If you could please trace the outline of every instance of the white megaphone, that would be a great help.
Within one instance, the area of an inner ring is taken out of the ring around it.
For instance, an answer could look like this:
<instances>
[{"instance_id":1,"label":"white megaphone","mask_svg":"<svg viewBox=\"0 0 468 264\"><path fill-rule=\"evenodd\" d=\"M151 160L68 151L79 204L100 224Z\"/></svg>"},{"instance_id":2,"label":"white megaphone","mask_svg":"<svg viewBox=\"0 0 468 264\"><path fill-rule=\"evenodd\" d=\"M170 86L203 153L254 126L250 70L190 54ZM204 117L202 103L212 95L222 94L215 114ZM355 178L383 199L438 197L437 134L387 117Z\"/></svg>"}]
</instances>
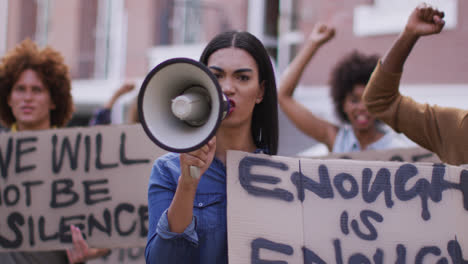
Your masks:
<instances>
[{"instance_id":1,"label":"white megaphone","mask_svg":"<svg viewBox=\"0 0 468 264\"><path fill-rule=\"evenodd\" d=\"M215 134L221 122L229 112L229 101L222 91L217 79L205 65L197 61L186 58L175 58L164 61L151 70L144 80L138 96L138 109L140 121L144 130L150 139L160 147L168 151L181 153L195 150L206 144ZM199 167L191 166L190 169L192 177L199 177Z\"/></svg>"}]
</instances>

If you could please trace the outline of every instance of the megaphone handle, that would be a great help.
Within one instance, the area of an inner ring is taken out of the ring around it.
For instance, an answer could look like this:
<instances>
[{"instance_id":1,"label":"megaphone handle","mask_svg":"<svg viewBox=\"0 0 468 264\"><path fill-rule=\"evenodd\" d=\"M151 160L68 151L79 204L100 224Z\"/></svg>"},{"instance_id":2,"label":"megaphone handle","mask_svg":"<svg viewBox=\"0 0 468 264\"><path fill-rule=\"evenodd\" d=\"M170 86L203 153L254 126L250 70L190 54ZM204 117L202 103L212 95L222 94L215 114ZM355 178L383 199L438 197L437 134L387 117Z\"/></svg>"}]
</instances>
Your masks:
<instances>
[{"instance_id":1,"label":"megaphone handle","mask_svg":"<svg viewBox=\"0 0 468 264\"><path fill-rule=\"evenodd\" d=\"M190 166L190 174L193 178L198 179L200 176L200 168L196 166Z\"/></svg>"}]
</instances>

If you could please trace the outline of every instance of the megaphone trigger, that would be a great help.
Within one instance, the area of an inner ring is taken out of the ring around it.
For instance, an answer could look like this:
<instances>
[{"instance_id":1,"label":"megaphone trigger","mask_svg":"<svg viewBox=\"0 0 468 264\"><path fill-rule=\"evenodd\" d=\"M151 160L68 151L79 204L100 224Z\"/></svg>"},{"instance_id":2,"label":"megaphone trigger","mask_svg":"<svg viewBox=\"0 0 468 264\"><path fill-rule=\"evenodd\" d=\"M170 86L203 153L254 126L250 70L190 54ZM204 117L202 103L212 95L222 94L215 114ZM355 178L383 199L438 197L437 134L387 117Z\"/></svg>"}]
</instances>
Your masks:
<instances>
[{"instance_id":1,"label":"megaphone trigger","mask_svg":"<svg viewBox=\"0 0 468 264\"><path fill-rule=\"evenodd\" d=\"M198 179L200 176L200 168L195 166L191 166L189 167L190 171L190 174L192 178Z\"/></svg>"}]
</instances>

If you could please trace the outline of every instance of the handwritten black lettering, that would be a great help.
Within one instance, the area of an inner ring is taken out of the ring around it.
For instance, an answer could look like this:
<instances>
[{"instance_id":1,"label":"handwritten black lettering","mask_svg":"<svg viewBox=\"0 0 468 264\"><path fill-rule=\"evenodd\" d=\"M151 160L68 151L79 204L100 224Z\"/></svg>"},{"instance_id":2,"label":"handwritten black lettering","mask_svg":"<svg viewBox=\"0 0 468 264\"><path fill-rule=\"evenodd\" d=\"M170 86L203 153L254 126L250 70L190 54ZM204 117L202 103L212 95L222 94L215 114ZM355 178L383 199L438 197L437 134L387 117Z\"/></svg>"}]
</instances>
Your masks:
<instances>
[{"instance_id":1,"label":"handwritten black lettering","mask_svg":"<svg viewBox=\"0 0 468 264\"><path fill-rule=\"evenodd\" d=\"M449 241L449 242L447 246L448 251L453 263L468 264L468 260L463 259L463 255L461 247L456 239Z\"/></svg>"},{"instance_id":2,"label":"handwritten black lettering","mask_svg":"<svg viewBox=\"0 0 468 264\"><path fill-rule=\"evenodd\" d=\"M45 182L41 180L36 180L38 181L26 181L21 184L25 187L26 205L28 207L30 207L32 202L32 192L31 190L33 186L38 186L43 184Z\"/></svg>"},{"instance_id":3,"label":"handwritten black lettering","mask_svg":"<svg viewBox=\"0 0 468 264\"><path fill-rule=\"evenodd\" d=\"M110 163L106 164L101 161L102 151L102 147L103 143L102 136L99 132L96 136L96 155L95 166L98 170L114 168L118 166L118 163Z\"/></svg>"},{"instance_id":4,"label":"handwritten black lettering","mask_svg":"<svg viewBox=\"0 0 468 264\"><path fill-rule=\"evenodd\" d=\"M343 211L340 217L340 227L343 234L347 235L349 234L348 221L348 215L347 211Z\"/></svg>"},{"instance_id":5,"label":"handwritten black lettering","mask_svg":"<svg viewBox=\"0 0 468 264\"><path fill-rule=\"evenodd\" d=\"M115 228L117 232L120 236L129 236L135 230L136 226L136 222L134 221L131 226L127 231L123 231L121 227L121 223L120 216L123 211L126 211L132 213L134 212L135 208L133 205L127 203L124 203L120 204L116 207L114 212L115 218L114 217L115 223Z\"/></svg>"},{"instance_id":6,"label":"handwritten black lettering","mask_svg":"<svg viewBox=\"0 0 468 264\"><path fill-rule=\"evenodd\" d=\"M412 188L407 188L407 181L419 174L417 167L412 164L404 164L395 172L395 193L398 199L402 201L407 201L419 196L421 200L422 208L422 218L426 221L430 219L430 213L428 207L428 199L431 198L431 200L437 203L442 200L442 192L449 189L459 189L461 188L459 184L448 182L443 179L445 174L446 169L443 164L434 164L431 183L425 179L418 179Z\"/></svg>"},{"instance_id":7,"label":"handwritten black lettering","mask_svg":"<svg viewBox=\"0 0 468 264\"><path fill-rule=\"evenodd\" d=\"M50 207L53 208L58 208L67 207L72 205L76 203L79 199L79 195L72 188L74 184L73 180L67 179L63 179L59 180L52 181L52 187ZM62 197L62 201L59 201L59 197Z\"/></svg>"},{"instance_id":8,"label":"handwritten black lettering","mask_svg":"<svg viewBox=\"0 0 468 264\"><path fill-rule=\"evenodd\" d=\"M425 256L431 254L435 255L436 256L440 256L441 252L441 251L438 247L432 246L428 247L425 247L419 250L418 254L416 256L415 260L415 264L421 264L425 263L424 260ZM436 263L440 264L444 264L442 263L448 264L448 262L446 258L442 258Z\"/></svg>"},{"instance_id":9,"label":"handwritten black lettering","mask_svg":"<svg viewBox=\"0 0 468 264\"><path fill-rule=\"evenodd\" d=\"M30 246L34 246L35 245L34 230L35 230L34 225L34 221L32 217L30 215L28 218L28 222L29 238L29 242Z\"/></svg>"},{"instance_id":10,"label":"handwritten black lettering","mask_svg":"<svg viewBox=\"0 0 468 264\"><path fill-rule=\"evenodd\" d=\"M44 216L40 216L38 222L39 239L42 241L46 241L55 240L59 237L59 233L57 232L50 234L52 235L47 235L46 232L46 219Z\"/></svg>"},{"instance_id":11,"label":"handwritten black lettering","mask_svg":"<svg viewBox=\"0 0 468 264\"><path fill-rule=\"evenodd\" d=\"M58 174L61 171L65 154L65 150L67 152L71 169L74 171L77 169L81 138L81 133L78 133L75 138L75 143L73 148L67 136L62 139L60 147L60 155L57 163L57 147L58 139L57 135L52 135L52 170L54 174Z\"/></svg>"},{"instance_id":12,"label":"handwritten black lettering","mask_svg":"<svg viewBox=\"0 0 468 264\"><path fill-rule=\"evenodd\" d=\"M90 164L91 148L91 140L89 135L87 135L84 137L85 151L85 169L84 167L85 172L89 172L90 168Z\"/></svg>"},{"instance_id":13,"label":"handwritten black lettering","mask_svg":"<svg viewBox=\"0 0 468 264\"><path fill-rule=\"evenodd\" d=\"M254 264L286 264L289 262L283 261L272 261L264 260L260 259L260 249L265 249L281 253L289 256L293 254L293 248L290 246L286 244L277 243L263 238L256 238L258 239L254 239L251 243L251 263Z\"/></svg>"},{"instance_id":14,"label":"handwritten black lettering","mask_svg":"<svg viewBox=\"0 0 468 264\"><path fill-rule=\"evenodd\" d=\"M463 195L463 201L464 209L468 211L468 170L463 170L460 175L460 189Z\"/></svg>"},{"instance_id":15,"label":"handwritten black lettering","mask_svg":"<svg viewBox=\"0 0 468 264\"><path fill-rule=\"evenodd\" d=\"M16 237L12 240L10 240L0 235L0 246L6 249L13 249L17 248L21 246L23 242L23 235L19 227L17 226L22 226L25 224L25 220L22 214L18 212L13 212L8 216L7 221L7 226L12 230Z\"/></svg>"},{"instance_id":16,"label":"handwritten black lettering","mask_svg":"<svg viewBox=\"0 0 468 264\"><path fill-rule=\"evenodd\" d=\"M309 249L305 247L302 248L303 254L304 264L325 264L327 263L316 254L316 253Z\"/></svg>"},{"instance_id":17,"label":"handwritten black lettering","mask_svg":"<svg viewBox=\"0 0 468 264\"><path fill-rule=\"evenodd\" d=\"M148 163L151 161L148 159L128 159L125 154L125 150L126 134L124 133L121 134L120 149L120 162L125 165L130 165L144 163Z\"/></svg>"},{"instance_id":18,"label":"handwritten black lettering","mask_svg":"<svg viewBox=\"0 0 468 264\"><path fill-rule=\"evenodd\" d=\"M59 226L58 234L59 232L59 238L60 242L64 243L68 243L72 242L72 237L70 231L70 225L72 224L77 227L81 230L84 230L85 226L84 227L83 220L87 217L83 214L79 214L81 215L66 216L62 216L60 219ZM83 234L82 234L85 239L87 235Z\"/></svg>"},{"instance_id":19,"label":"handwritten black lettering","mask_svg":"<svg viewBox=\"0 0 468 264\"><path fill-rule=\"evenodd\" d=\"M110 237L112 233L112 226L111 215L109 209L106 208L103 212L103 219L104 224L102 224L98 221L94 215L95 214L90 214L88 218L88 235L91 237L93 235L93 231L96 227L99 231L106 233Z\"/></svg>"},{"instance_id":20,"label":"handwritten black lettering","mask_svg":"<svg viewBox=\"0 0 468 264\"><path fill-rule=\"evenodd\" d=\"M250 194L255 196L264 197L268 197L286 201L290 202L293 201L294 197L292 193L286 190L280 188L276 188L272 190L259 187L253 185L252 183L256 182L272 184L276 184L280 182L282 178L271 176L251 173L251 169L256 166L268 167L278 169L284 171L288 171L288 166L284 163L280 162L276 162L262 158L245 156L239 163L239 180L242 187Z\"/></svg>"},{"instance_id":21,"label":"handwritten black lettering","mask_svg":"<svg viewBox=\"0 0 468 264\"><path fill-rule=\"evenodd\" d=\"M16 140L15 165L15 171L17 174L28 171L34 170L37 166L34 164L29 165L21 166L21 162L22 158L25 154L31 153L36 151L36 147L34 146L28 147L30 148L23 149L23 144L27 144L33 142L33 143L37 142L37 137L28 137L24 138L20 138Z\"/></svg>"},{"instance_id":22,"label":"handwritten black lettering","mask_svg":"<svg viewBox=\"0 0 468 264\"><path fill-rule=\"evenodd\" d=\"M360 229L358 224L356 220L352 220L351 222L351 226L353 230L359 238L370 241L375 240L378 238L377 230L376 229L373 224L369 221L369 217L378 222L383 222L383 218L379 213L369 210L364 210L360 212L360 216L361 220L364 225L369 230L369 234L364 234Z\"/></svg>"},{"instance_id":23,"label":"handwritten black lettering","mask_svg":"<svg viewBox=\"0 0 468 264\"><path fill-rule=\"evenodd\" d=\"M109 190L106 186L106 188L93 188L93 186L105 184L108 184L108 179L101 179L99 180L89 180L83 181L84 191L84 200L86 205L93 205L101 202L110 201L111 197L107 194L109 194ZM100 194L105 195L99 198L95 198L95 196Z\"/></svg>"},{"instance_id":24,"label":"handwritten black lettering","mask_svg":"<svg viewBox=\"0 0 468 264\"><path fill-rule=\"evenodd\" d=\"M359 191L358 185L356 180L355 180L353 176L347 173L338 173L334 178L333 182L335 187L343 198L346 199L351 199L357 196ZM344 183L345 181L349 182L351 186L351 187L349 191L345 189Z\"/></svg>"},{"instance_id":25,"label":"handwritten black lettering","mask_svg":"<svg viewBox=\"0 0 468 264\"><path fill-rule=\"evenodd\" d=\"M396 249L397 255L397 259L395 264L406 264L406 249L404 245L400 244L398 244Z\"/></svg>"},{"instance_id":26,"label":"handwritten black lettering","mask_svg":"<svg viewBox=\"0 0 468 264\"><path fill-rule=\"evenodd\" d=\"M291 177L291 181L296 187L298 194L298 198L302 203L305 198L305 194L304 190L306 189L313 192L321 198L325 199L328 198L333 198L334 196L327 167L324 165L319 165L319 178L320 182L317 182L305 176L302 172L301 165L299 168L299 172L292 173Z\"/></svg>"},{"instance_id":27,"label":"handwritten black lettering","mask_svg":"<svg viewBox=\"0 0 468 264\"><path fill-rule=\"evenodd\" d=\"M14 185L7 185L3 192L3 198L6 206L15 206L18 202L20 198L20 191L18 187Z\"/></svg>"},{"instance_id":28,"label":"handwritten black lettering","mask_svg":"<svg viewBox=\"0 0 468 264\"><path fill-rule=\"evenodd\" d=\"M356 254L351 255L348 261L349 264L371 264L371 262L365 255L360 253L356 253Z\"/></svg>"},{"instance_id":29,"label":"handwritten black lettering","mask_svg":"<svg viewBox=\"0 0 468 264\"><path fill-rule=\"evenodd\" d=\"M140 221L140 235L141 237L145 237L147 235L148 231L148 226L147 228L148 222L148 216L149 218L148 211L148 207L147 205L143 205L139 207L138 213Z\"/></svg>"},{"instance_id":30,"label":"handwritten black lettering","mask_svg":"<svg viewBox=\"0 0 468 264\"><path fill-rule=\"evenodd\" d=\"M364 202L370 203L375 202L379 195L384 192L386 206L389 208L392 208L394 203L392 199L392 194L391 175L390 171L386 168L381 168L377 173L374 181L369 191L369 188L372 175L372 170L368 168L365 168L362 173L362 195Z\"/></svg>"},{"instance_id":31,"label":"handwritten black lettering","mask_svg":"<svg viewBox=\"0 0 468 264\"><path fill-rule=\"evenodd\" d=\"M8 170L9 168L12 155L13 147L13 139L10 137L8 140L8 141L4 155L0 145L0 168L1 176L5 179L7 179L8 175Z\"/></svg>"}]
</instances>

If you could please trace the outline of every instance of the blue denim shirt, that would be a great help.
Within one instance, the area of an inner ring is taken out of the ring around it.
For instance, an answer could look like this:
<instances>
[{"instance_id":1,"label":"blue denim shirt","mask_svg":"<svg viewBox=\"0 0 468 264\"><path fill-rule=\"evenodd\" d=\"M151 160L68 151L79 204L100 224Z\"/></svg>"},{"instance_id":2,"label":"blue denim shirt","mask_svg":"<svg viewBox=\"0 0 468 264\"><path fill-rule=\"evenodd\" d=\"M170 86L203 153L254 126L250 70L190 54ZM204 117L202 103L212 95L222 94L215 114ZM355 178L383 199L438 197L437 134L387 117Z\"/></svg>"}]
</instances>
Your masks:
<instances>
[{"instance_id":1,"label":"blue denim shirt","mask_svg":"<svg viewBox=\"0 0 468 264\"><path fill-rule=\"evenodd\" d=\"M146 263L157 264L190 264L219 264L228 263L227 246L226 201L226 169L223 163L215 158L208 169L202 177L198 185L193 206L193 218L191 223L182 234L178 234L169 231L167 216L167 210L174 196L180 174L180 167L179 154L169 153L157 159L153 167L149 181L148 200L149 225L147 245L145 253Z\"/></svg>"}]
</instances>

